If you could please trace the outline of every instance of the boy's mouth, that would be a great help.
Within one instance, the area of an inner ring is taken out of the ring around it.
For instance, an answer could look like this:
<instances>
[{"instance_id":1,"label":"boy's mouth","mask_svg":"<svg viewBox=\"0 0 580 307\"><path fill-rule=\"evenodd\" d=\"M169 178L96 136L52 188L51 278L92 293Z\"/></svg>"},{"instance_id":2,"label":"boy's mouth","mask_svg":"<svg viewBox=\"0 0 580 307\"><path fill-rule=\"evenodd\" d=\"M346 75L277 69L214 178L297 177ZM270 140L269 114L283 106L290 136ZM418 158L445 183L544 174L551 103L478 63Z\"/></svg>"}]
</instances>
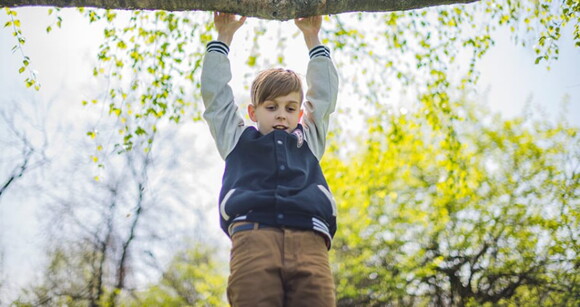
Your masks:
<instances>
[{"instance_id":1,"label":"boy's mouth","mask_svg":"<svg viewBox=\"0 0 580 307\"><path fill-rule=\"evenodd\" d=\"M277 125L273 127L275 130L287 130L288 128L288 127L281 125Z\"/></svg>"}]
</instances>

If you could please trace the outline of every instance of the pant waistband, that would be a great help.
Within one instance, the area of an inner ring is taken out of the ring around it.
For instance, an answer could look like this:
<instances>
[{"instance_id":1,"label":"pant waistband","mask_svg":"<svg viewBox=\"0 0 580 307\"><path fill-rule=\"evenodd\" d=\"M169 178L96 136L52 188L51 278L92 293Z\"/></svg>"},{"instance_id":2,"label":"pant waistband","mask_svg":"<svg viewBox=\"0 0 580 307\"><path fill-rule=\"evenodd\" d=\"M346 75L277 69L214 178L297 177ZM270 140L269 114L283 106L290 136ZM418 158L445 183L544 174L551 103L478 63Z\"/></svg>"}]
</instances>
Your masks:
<instances>
[{"instance_id":1,"label":"pant waistband","mask_svg":"<svg viewBox=\"0 0 580 307\"><path fill-rule=\"evenodd\" d=\"M252 222L248 223L244 223L240 225L237 223L232 224L229 228L229 233L230 237L237 233L237 232L250 230L268 228L276 228L276 227L259 223L255 222Z\"/></svg>"},{"instance_id":2,"label":"pant waistband","mask_svg":"<svg viewBox=\"0 0 580 307\"><path fill-rule=\"evenodd\" d=\"M230 238L236 233L242 231L254 230L268 228L279 228L281 227L272 226L256 222L236 222L234 223L233 223L229 226L228 231ZM315 230L311 230L315 233L321 236L325 241L328 248L330 248L330 240L322 233Z\"/></svg>"}]
</instances>

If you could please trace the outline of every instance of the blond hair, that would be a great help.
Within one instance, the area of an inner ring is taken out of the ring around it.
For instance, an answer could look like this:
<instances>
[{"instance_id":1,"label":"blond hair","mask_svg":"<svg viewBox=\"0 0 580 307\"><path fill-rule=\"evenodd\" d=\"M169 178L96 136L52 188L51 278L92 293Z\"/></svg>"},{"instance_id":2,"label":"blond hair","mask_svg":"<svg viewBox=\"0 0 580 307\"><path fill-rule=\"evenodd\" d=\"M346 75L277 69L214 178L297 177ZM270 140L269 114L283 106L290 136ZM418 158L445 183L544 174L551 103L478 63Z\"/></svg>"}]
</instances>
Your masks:
<instances>
[{"instance_id":1,"label":"blond hair","mask_svg":"<svg viewBox=\"0 0 580 307\"><path fill-rule=\"evenodd\" d=\"M260 72L254 80L251 87L251 103L256 107L260 105L264 102L281 96L285 96L293 92L298 92L300 95L300 104L303 99L303 94L301 81L298 75L294 71L280 68L272 68Z\"/></svg>"}]
</instances>

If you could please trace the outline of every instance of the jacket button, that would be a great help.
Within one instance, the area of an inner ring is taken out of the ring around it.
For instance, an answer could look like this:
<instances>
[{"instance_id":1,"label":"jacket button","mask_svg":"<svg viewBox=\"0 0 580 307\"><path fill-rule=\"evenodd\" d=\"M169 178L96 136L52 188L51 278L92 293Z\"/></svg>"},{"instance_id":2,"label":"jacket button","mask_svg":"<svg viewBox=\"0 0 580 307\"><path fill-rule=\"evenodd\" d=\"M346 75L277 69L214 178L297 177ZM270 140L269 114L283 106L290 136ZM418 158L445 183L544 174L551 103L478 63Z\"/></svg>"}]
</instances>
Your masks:
<instances>
[{"instance_id":1,"label":"jacket button","mask_svg":"<svg viewBox=\"0 0 580 307\"><path fill-rule=\"evenodd\" d=\"M285 166L284 165L280 165L279 169L282 171L286 170L285 169Z\"/></svg>"},{"instance_id":2,"label":"jacket button","mask_svg":"<svg viewBox=\"0 0 580 307\"><path fill-rule=\"evenodd\" d=\"M284 217L284 215L282 214L278 214L277 217L279 219L283 219Z\"/></svg>"},{"instance_id":3,"label":"jacket button","mask_svg":"<svg viewBox=\"0 0 580 307\"><path fill-rule=\"evenodd\" d=\"M277 140L277 144L282 145L283 144L282 140Z\"/></svg>"}]
</instances>

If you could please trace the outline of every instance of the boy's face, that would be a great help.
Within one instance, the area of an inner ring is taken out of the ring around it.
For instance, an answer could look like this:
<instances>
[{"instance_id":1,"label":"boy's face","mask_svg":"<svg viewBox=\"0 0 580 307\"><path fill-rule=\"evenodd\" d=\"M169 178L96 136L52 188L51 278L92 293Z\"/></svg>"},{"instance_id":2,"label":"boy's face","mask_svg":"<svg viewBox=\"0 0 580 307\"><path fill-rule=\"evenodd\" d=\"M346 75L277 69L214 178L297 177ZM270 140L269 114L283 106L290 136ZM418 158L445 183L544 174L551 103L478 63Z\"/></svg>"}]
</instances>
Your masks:
<instances>
[{"instance_id":1,"label":"boy's face","mask_svg":"<svg viewBox=\"0 0 580 307\"><path fill-rule=\"evenodd\" d=\"M283 130L289 133L293 131L297 126L304 111L300 109L301 105L300 96L299 92L293 92L285 96L280 96L270 100L265 101L257 107L252 104L248 105L248 112L251 120L257 123L257 128L262 135L266 135L276 129L279 130Z\"/></svg>"}]
</instances>

